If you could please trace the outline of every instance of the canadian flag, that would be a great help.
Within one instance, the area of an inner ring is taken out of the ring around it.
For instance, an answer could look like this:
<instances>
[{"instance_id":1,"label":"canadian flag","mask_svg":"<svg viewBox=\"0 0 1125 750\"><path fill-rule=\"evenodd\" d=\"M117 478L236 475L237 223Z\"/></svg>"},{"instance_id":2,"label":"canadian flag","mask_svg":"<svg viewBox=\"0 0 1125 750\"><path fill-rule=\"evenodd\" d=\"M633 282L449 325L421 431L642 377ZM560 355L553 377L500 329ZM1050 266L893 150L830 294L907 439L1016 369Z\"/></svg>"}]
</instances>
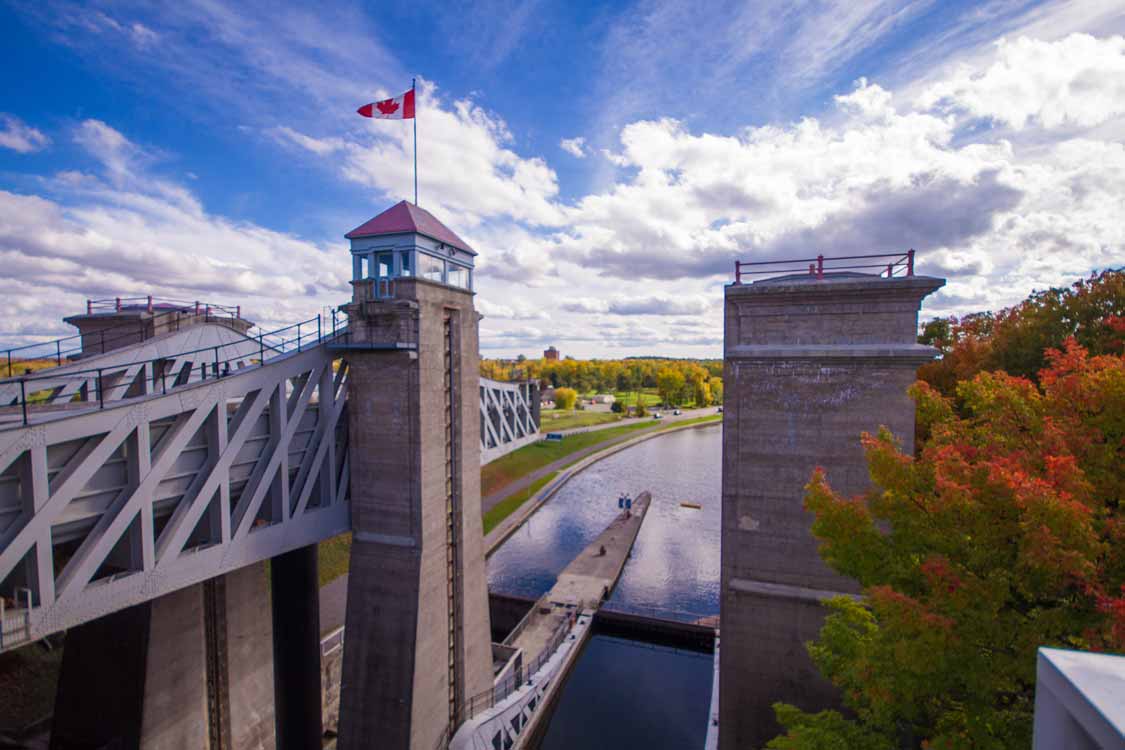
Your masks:
<instances>
[{"instance_id":1,"label":"canadian flag","mask_svg":"<svg viewBox=\"0 0 1125 750\"><path fill-rule=\"evenodd\" d=\"M365 117L379 119L415 119L415 91L412 89L399 96L363 105L356 112Z\"/></svg>"}]
</instances>

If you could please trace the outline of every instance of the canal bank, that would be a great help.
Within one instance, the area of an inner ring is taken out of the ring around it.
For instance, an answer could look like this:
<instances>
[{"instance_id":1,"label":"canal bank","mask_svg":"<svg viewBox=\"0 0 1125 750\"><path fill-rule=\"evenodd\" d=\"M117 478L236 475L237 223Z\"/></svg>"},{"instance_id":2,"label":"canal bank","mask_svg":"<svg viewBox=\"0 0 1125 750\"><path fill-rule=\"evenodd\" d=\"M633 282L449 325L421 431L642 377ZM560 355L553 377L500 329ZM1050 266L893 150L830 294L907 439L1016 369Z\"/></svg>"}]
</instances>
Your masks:
<instances>
[{"instance_id":1,"label":"canal bank","mask_svg":"<svg viewBox=\"0 0 1125 750\"><path fill-rule=\"evenodd\" d=\"M721 425L721 418L704 422L691 422L683 424L674 424L662 429L646 433L611 444L568 465L566 461L575 461L572 457L544 467L526 479L531 479L557 470L557 475L485 536L485 555L490 556L523 524L560 491L571 479L596 463L646 441L685 430L700 429Z\"/></svg>"},{"instance_id":2,"label":"canal bank","mask_svg":"<svg viewBox=\"0 0 1125 750\"><path fill-rule=\"evenodd\" d=\"M490 588L494 598L504 595L531 601L550 588L569 560L598 534L617 511L617 494L652 488L652 504L613 594L595 615L591 632L561 691L539 746L548 750L567 747L643 747L657 750L703 746L707 732L714 674L714 618L719 612L719 545L721 510L721 424L660 434L605 455L578 472L495 550L488 561Z\"/></svg>"}]
</instances>

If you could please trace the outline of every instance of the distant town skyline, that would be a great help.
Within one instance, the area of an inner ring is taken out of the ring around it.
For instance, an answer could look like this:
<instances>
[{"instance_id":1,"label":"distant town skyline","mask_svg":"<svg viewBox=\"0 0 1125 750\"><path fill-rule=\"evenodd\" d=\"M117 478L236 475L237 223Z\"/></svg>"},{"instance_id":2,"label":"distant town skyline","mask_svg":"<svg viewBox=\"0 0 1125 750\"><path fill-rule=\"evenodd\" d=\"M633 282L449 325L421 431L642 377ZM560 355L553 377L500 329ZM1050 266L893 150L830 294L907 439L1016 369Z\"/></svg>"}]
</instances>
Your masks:
<instances>
[{"instance_id":1,"label":"distant town skyline","mask_svg":"<svg viewBox=\"0 0 1125 750\"><path fill-rule=\"evenodd\" d=\"M577 358L649 355L716 357L722 344L722 286L731 280L734 261L918 249L918 272L950 279L926 304L923 317L1003 307L1047 286L1064 284L1125 259L1125 228L1120 219L1125 178L1125 2L885 2L878 0L834 4L635 1L617 5L490 1L448 8L437 2L325 3L318 10L222 0L193 0L158 9L141 2L0 2L0 263L0 290L10 301L0 340L4 347L74 332L61 319L84 309L86 298L144 294L236 304L263 326L285 325L348 299L351 262L343 234L413 192L411 123L362 119L354 110L373 99L400 94L418 77L419 202L480 252L476 282L485 357L535 356L551 345Z\"/></svg>"}]
</instances>

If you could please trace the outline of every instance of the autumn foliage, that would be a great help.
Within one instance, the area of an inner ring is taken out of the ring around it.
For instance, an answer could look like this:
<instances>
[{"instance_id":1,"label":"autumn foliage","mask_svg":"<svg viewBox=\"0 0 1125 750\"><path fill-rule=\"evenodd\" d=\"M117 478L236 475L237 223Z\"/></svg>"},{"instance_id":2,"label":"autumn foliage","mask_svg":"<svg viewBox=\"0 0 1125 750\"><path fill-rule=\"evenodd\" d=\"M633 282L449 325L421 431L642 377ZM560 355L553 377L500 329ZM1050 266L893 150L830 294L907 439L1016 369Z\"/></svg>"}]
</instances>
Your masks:
<instances>
[{"instance_id":1,"label":"autumn foliage","mask_svg":"<svg viewBox=\"0 0 1125 750\"><path fill-rule=\"evenodd\" d=\"M818 471L807 486L806 507L815 514L813 531L821 543L821 555L834 569L863 583L864 600L835 599L819 640L808 647L817 666L840 690L853 719L831 710L811 715L781 704L776 711L788 734L771 741L770 748L1025 748L1030 747L1037 647L1044 645L1125 652L1125 356L1118 352L1092 356L1072 338L1060 350L1048 349L1037 382L1001 372L981 372L955 386L955 399L920 381L911 389L927 438L915 457L904 454L888 431L862 437L875 490L860 498L843 498L831 490L828 477Z\"/></svg>"},{"instance_id":2,"label":"autumn foliage","mask_svg":"<svg viewBox=\"0 0 1125 750\"><path fill-rule=\"evenodd\" d=\"M925 324L920 340L942 351L942 358L919 369L919 377L947 396L955 395L957 384L983 371L1001 371L1035 380L1046 362L1046 350L1060 348L1065 340L1072 337L1092 355L1125 353L1125 270L1106 270L1079 281L1069 287L1052 288L1035 293L1019 304L996 313L973 313L960 318L934 319Z\"/></svg>"}]
</instances>

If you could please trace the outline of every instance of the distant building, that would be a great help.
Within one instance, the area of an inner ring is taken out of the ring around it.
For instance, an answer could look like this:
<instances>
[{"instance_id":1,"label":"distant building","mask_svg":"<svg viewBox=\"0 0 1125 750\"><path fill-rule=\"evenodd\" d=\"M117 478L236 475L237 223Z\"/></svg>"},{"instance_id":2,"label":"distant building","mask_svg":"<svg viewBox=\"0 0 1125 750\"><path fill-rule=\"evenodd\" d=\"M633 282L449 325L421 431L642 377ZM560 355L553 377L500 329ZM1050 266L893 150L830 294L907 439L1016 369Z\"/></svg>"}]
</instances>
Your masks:
<instances>
[{"instance_id":1,"label":"distant building","mask_svg":"<svg viewBox=\"0 0 1125 750\"><path fill-rule=\"evenodd\" d=\"M555 398L555 388L546 388L540 391L540 398L541 402L545 404L549 402L553 405Z\"/></svg>"},{"instance_id":2,"label":"distant building","mask_svg":"<svg viewBox=\"0 0 1125 750\"><path fill-rule=\"evenodd\" d=\"M612 404L617 400L613 394L596 394L592 400L596 404Z\"/></svg>"},{"instance_id":3,"label":"distant building","mask_svg":"<svg viewBox=\"0 0 1125 750\"><path fill-rule=\"evenodd\" d=\"M544 351L543 355L545 360L552 361L557 361L560 359L559 352L553 345Z\"/></svg>"}]
</instances>

